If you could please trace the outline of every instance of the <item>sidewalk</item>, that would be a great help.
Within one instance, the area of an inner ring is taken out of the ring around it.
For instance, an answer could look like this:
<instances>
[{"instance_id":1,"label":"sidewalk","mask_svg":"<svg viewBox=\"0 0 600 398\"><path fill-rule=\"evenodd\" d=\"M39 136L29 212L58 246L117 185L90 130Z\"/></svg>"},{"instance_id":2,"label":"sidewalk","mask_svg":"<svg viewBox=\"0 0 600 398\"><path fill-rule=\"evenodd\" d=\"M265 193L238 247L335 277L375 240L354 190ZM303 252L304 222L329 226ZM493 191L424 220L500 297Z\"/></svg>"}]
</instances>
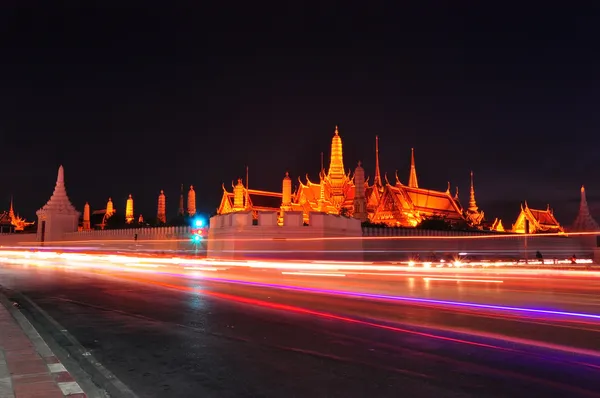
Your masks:
<instances>
[{"instance_id":1,"label":"sidewalk","mask_svg":"<svg viewBox=\"0 0 600 398\"><path fill-rule=\"evenodd\" d=\"M0 398L86 398L85 394L79 385L55 356L47 345L23 314L16 310L8 310L4 305L0 303Z\"/></svg>"}]
</instances>

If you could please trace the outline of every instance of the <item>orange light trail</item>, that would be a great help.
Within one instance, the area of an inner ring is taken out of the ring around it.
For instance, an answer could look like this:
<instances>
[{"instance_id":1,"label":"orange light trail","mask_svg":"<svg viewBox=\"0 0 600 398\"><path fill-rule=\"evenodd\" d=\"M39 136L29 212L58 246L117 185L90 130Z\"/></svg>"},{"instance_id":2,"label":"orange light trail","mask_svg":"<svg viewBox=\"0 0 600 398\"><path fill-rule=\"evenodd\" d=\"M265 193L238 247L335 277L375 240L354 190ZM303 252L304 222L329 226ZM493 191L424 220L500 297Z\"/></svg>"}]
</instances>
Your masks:
<instances>
[{"instance_id":1,"label":"orange light trail","mask_svg":"<svg viewBox=\"0 0 600 398\"><path fill-rule=\"evenodd\" d=\"M479 279L470 279L448 278L434 278L424 277L423 280L426 281L443 281L464 282L485 283L503 283L503 281L501 280Z\"/></svg>"},{"instance_id":2,"label":"orange light trail","mask_svg":"<svg viewBox=\"0 0 600 398\"><path fill-rule=\"evenodd\" d=\"M318 276L322 276L341 277L345 277L346 275L345 274L337 273L320 273L300 272L281 272L281 274L286 275L297 275Z\"/></svg>"}]
</instances>

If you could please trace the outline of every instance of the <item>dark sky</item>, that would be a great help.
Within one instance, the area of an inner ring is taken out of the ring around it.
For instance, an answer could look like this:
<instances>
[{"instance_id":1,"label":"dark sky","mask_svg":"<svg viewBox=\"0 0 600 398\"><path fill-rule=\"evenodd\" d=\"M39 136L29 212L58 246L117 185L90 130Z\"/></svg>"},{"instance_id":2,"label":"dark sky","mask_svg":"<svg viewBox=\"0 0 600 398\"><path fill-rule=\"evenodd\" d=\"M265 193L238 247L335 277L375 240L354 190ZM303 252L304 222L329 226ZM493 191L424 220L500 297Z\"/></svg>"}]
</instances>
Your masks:
<instances>
[{"instance_id":1,"label":"dark sky","mask_svg":"<svg viewBox=\"0 0 600 398\"><path fill-rule=\"evenodd\" d=\"M244 176L248 164L251 187L278 191L286 169L295 177L309 173L316 181L322 150L327 158L334 127L339 124L347 169L362 160L369 175L373 172L375 134L380 136L381 165L392 181L395 169L406 184L411 147L415 147L421 187L445 190L448 181L458 186L466 203L470 169L475 171L478 202L489 218L500 215L509 227L519 211L519 202L527 199L532 207L553 206L560 221L569 225L577 210L581 183L587 186L589 202L600 219L600 184L598 168L600 22L598 8L504 7L465 5L439 1L420 8L368 8L365 1L354 7L348 2L328 3L281 2L259 8L258 2L216 2L222 7L199 7L195 1L179 8L151 7L144 1L139 8L81 7L62 9L29 5L28 9L3 6L0 18L2 58L0 65L0 163L3 171L0 198L6 206L13 193L18 212L31 218L50 196L59 164L64 163L68 193L79 210L87 200L95 208L101 208L109 196L123 209L129 192L136 198L136 212L154 216L159 189L165 189L169 213L176 212L180 183L197 187L198 207L210 213L219 205L222 184Z\"/></svg>"}]
</instances>

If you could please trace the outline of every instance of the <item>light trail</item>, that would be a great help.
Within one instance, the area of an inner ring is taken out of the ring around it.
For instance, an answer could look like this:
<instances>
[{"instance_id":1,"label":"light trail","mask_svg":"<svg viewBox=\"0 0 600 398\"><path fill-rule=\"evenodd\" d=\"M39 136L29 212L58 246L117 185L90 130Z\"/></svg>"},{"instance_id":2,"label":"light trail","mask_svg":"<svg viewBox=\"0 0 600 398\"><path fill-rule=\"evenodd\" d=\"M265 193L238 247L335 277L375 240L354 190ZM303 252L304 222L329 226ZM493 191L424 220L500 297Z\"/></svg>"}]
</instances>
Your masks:
<instances>
[{"instance_id":1,"label":"light trail","mask_svg":"<svg viewBox=\"0 0 600 398\"><path fill-rule=\"evenodd\" d=\"M318 276L322 276L341 277L345 277L346 275L345 274L337 273L320 273L300 272L281 272L281 274L286 275L297 275Z\"/></svg>"},{"instance_id":2,"label":"light trail","mask_svg":"<svg viewBox=\"0 0 600 398\"><path fill-rule=\"evenodd\" d=\"M258 287L273 288L357 298L384 300L417 304L423 304L497 311L512 312L535 315L549 315L600 320L600 315L591 313L574 312L489 304L464 302L381 294L324 289L221 278L198 276L195 271L218 269L218 265L252 268L264 268L287 269L283 272L304 272L303 268L286 271L294 266L309 267L307 273L316 274L315 270L337 271L347 269L387 270L399 267L387 266L381 267L367 263L359 265L352 263L348 264L341 262L333 264L298 263L230 261L220 261L216 260L149 257L117 255L92 255L85 253L62 253L42 251L1 251L0 258L12 264L35 265L45 267L62 267L86 269L101 269L109 271L128 272L185 277L195 276L208 281L239 284ZM600 273L595 271L562 271L518 270L505 270L510 273L534 275L560 275L598 277ZM445 269L430 268L425 271L431 273L446 272ZM162 267L147 267L131 266L135 264L154 264ZM413 267L400 267L414 274L417 269ZM470 269L470 273L482 274L482 270ZM494 270L494 274L499 274L501 270ZM455 269L447 272L456 273ZM193 271L193 267L201 268ZM330 272L327 276L334 275Z\"/></svg>"},{"instance_id":3,"label":"light trail","mask_svg":"<svg viewBox=\"0 0 600 398\"><path fill-rule=\"evenodd\" d=\"M434 278L424 277L423 280L426 281L452 281L459 282L490 283L503 283L503 281L501 280L479 279L470 279L448 278Z\"/></svg>"},{"instance_id":4,"label":"light trail","mask_svg":"<svg viewBox=\"0 0 600 398\"><path fill-rule=\"evenodd\" d=\"M453 307L461 307L482 309L530 314L553 315L578 318L600 320L600 314L596 314L555 310L550 310L521 307L454 301L401 296L346 291L314 288L255 282L234 280L219 278L203 278L206 280L223 283L228 283L252 286L297 291L358 298L366 298L411 303L430 304Z\"/></svg>"},{"instance_id":5,"label":"light trail","mask_svg":"<svg viewBox=\"0 0 600 398\"><path fill-rule=\"evenodd\" d=\"M203 271L218 271L221 269L214 267L182 267L186 270Z\"/></svg>"}]
</instances>

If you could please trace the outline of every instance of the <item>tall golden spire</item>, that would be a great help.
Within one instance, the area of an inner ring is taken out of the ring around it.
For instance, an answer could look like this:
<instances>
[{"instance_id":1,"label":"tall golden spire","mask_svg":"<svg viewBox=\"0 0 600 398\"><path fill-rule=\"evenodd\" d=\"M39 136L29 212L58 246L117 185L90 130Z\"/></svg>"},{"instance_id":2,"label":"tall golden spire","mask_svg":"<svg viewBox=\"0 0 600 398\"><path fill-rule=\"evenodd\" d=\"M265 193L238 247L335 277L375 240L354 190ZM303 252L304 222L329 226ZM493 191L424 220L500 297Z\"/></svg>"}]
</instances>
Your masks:
<instances>
[{"instance_id":1,"label":"tall golden spire","mask_svg":"<svg viewBox=\"0 0 600 398\"><path fill-rule=\"evenodd\" d=\"M246 192L246 188L244 186L241 178L238 178L237 184L234 187L234 205L233 207L234 211L240 211L244 210L245 207L244 202Z\"/></svg>"},{"instance_id":2,"label":"tall golden spire","mask_svg":"<svg viewBox=\"0 0 600 398\"><path fill-rule=\"evenodd\" d=\"M126 209L125 213L126 223L131 224L134 220L134 202L131 194L130 194L126 202Z\"/></svg>"},{"instance_id":3,"label":"tall golden spire","mask_svg":"<svg viewBox=\"0 0 600 398\"><path fill-rule=\"evenodd\" d=\"M417 178L415 162L414 153L414 148L411 148L411 160L410 173L409 177L408 186L414 188L418 188L418 182Z\"/></svg>"},{"instance_id":4,"label":"tall golden spire","mask_svg":"<svg viewBox=\"0 0 600 398\"><path fill-rule=\"evenodd\" d=\"M107 217L109 217L113 215L115 213L114 206L113 202L111 197L109 197L106 207L106 213Z\"/></svg>"},{"instance_id":5,"label":"tall golden spire","mask_svg":"<svg viewBox=\"0 0 600 398\"><path fill-rule=\"evenodd\" d=\"M11 221L15 219L15 216L13 204L13 196L11 195L10 205L9 214L9 220Z\"/></svg>"},{"instance_id":6,"label":"tall golden spire","mask_svg":"<svg viewBox=\"0 0 600 398\"><path fill-rule=\"evenodd\" d=\"M473 173L471 170L470 177L470 193L469 206L468 210L472 212L477 212L478 208L476 203L474 185L474 178Z\"/></svg>"},{"instance_id":7,"label":"tall golden spire","mask_svg":"<svg viewBox=\"0 0 600 398\"><path fill-rule=\"evenodd\" d=\"M192 217L196 214L196 194L193 185L191 185L188 193L187 204L187 211L189 216Z\"/></svg>"},{"instance_id":8,"label":"tall golden spire","mask_svg":"<svg viewBox=\"0 0 600 398\"><path fill-rule=\"evenodd\" d=\"M163 190L161 190L158 199L157 214L157 218L160 223L166 223L166 198Z\"/></svg>"},{"instance_id":9,"label":"tall golden spire","mask_svg":"<svg viewBox=\"0 0 600 398\"><path fill-rule=\"evenodd\" d=\"M345 176L345 171L343 162L343 158L342 141L339 135L338 126L336 126L334 135L332 139L331 150L331 155L328 176L331 180L342 180Z\"/></svg>"},{"instance_id":10,"label":"tall golden spire","mask_svg":"<svg viewBox=\"0 0 600 398\"><path fill-rule=\"evenodd\" d=\"M382 183L381 178L379 160L379 142L378 135L376 135L376 161L375 170L374 185L380 187L382 187Z\"/></svg>"}]
</instances>

